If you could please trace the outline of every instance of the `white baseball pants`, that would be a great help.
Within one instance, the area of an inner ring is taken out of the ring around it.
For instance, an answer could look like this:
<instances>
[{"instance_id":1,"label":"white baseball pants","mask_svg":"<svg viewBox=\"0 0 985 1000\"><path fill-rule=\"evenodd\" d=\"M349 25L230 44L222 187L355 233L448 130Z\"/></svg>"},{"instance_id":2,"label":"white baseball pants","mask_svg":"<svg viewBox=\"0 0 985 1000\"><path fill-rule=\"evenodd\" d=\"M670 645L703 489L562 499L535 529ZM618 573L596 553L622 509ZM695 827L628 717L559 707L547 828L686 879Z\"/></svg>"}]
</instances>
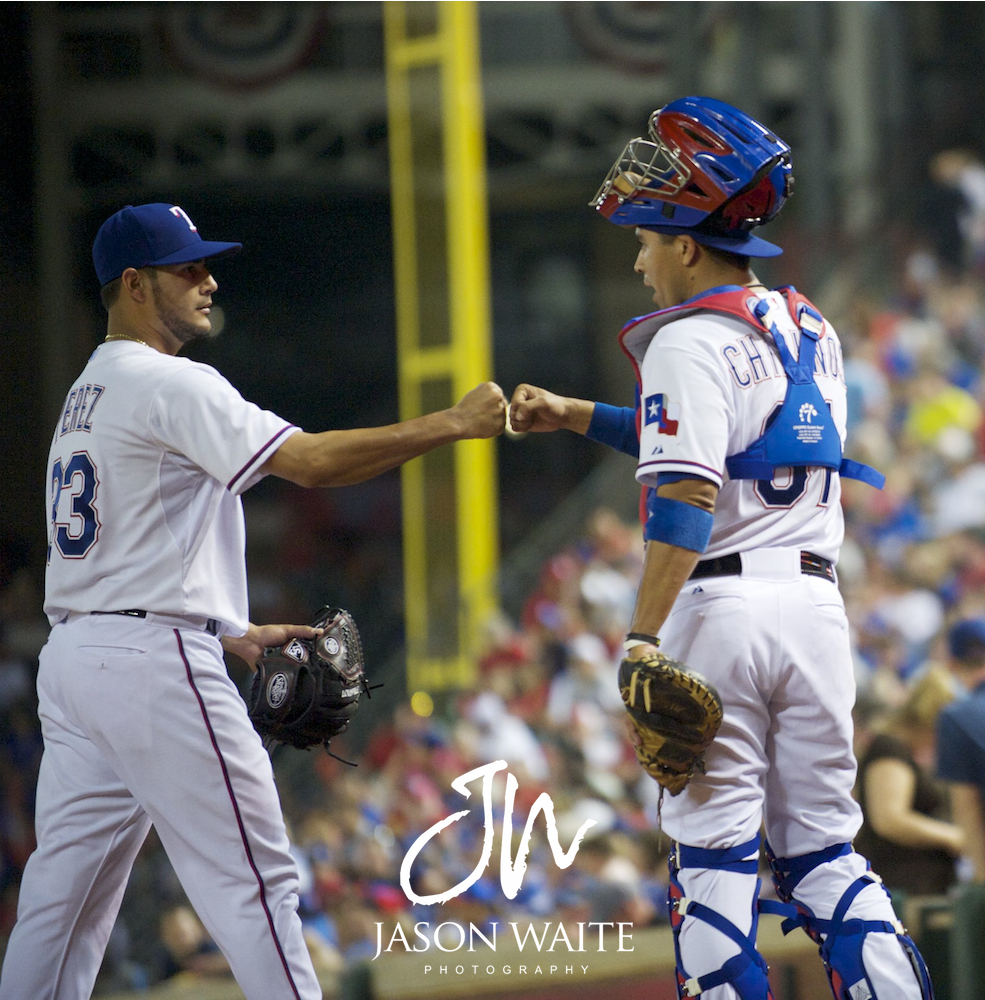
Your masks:
<instances>
[{"instance_id":1,"label":"white baseball pants","mask_svg":"<svg viewBox=\"0 0 985 1000\"><path fill-rule=\"evenodd\" d=\"M297 909L297 869L291 857L270 760L250 722L242 699L226 672L219 640L206 632L168 627L118 615L91 615L54 627L39 660L39 711L45 744L37 793L37 849L26 866L15 923L0 979L0 1000L85 1000L91 992L135 857L152 822L193 907L230 964L234 976L249 1000L321 1000L322 994L305 945Z\"/></svg>"},{"instance_id":2,"label":"white baseball pants","mask_svg":"<svg viewBox=\"0 0 985 1000\"><path fill-rule=\"evenodd\" d=\"M851 795L857 768L852 746L855 687L845 611L839 591L831 581L801 573L799 550L774 548L742 553L743 574L688 581L661 632L662 651L687 663L713 683L724 701L724 719L720 733L705 755L707 774L696 776L678 797L663 797L662 828L673 840L692 847L722 849L751 841L765 820L767 839L777 857L796 857L852 840L861 823L861 809ZM685 895L718 911L748 934L756 876L685 868L679 875ZM921 992L908 959L894 935L869 933L862 957L876 987L878 1000L920 1000ZM797 886L794 897L809 906L818 918L830 918L845 889L866 870L863 858L854 853L818 867ZM721 933L695 918L685 917L680 935L681 958L688 976L697 977L716 970L740 949ZM863 889L850 908L850 917L896 921L889 899L878 885ZM703 992L702 1000L733 1000L739 995L729 984Z\"/></svg>"}]
</instances>

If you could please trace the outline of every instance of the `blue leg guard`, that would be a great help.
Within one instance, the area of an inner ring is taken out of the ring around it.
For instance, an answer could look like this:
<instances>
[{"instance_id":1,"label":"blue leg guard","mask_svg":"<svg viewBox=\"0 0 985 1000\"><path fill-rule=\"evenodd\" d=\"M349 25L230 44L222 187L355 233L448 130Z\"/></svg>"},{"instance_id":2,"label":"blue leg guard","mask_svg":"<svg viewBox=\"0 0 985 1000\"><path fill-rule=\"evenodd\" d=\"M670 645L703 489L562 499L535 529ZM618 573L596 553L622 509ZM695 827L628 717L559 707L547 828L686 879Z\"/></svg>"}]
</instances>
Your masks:
<instances>
[{"instance_id":1,"label":"blue leg guard","mask_svg":"<svg viewBox=\"0 0 985 1000\"><path fill-rule=\"evenodd\" d=\"M678 876L679 871L686 868L709 869L755 875L758 869L757 860L742 860L748 855L759 849L759 835L751 841L728 849L712 850L695 848L673 843L669 860L670 878L668 900L675 947L678 999L683 1000L720 985L730 984L742 1000L773 1000L768 981L766 963L755 947L759 911L758 898L762 881L757 879L751 903L752 921L749 936L724 916L707 906L686 897ZM679 942L679 935L685 916L700 920L735 942L741 949L739 953L725 962L719 970L697 977L690 977L684 968Z\"/></svg>"},{"instance_id":2,"label":"blue leg guard","mask_svg":"<svg viewBox=\"0 0 985 1000\"><path fill-rule=\"evenodd\" d=\"M776 858L767 843L766 848L776 890L780 899L795 909L781 926L785 935L799 925L817 943L835 1000L894 1000L890 997L879 997L863 962L863 947L866 936L871 933L887 933L895 935L910 964L924 1000L933 1000L933 991L928 971L920 952L899 921L846 919L851 904L862 890L873 884L878 884L886 891L877 875L870 870L850 884L839 900L830 919L820 919L802 902L795 898L795 889L804 877L820 865L854 852L851 844L837 844L823 850L792 858Z\"/></svg>"}]
</instances>

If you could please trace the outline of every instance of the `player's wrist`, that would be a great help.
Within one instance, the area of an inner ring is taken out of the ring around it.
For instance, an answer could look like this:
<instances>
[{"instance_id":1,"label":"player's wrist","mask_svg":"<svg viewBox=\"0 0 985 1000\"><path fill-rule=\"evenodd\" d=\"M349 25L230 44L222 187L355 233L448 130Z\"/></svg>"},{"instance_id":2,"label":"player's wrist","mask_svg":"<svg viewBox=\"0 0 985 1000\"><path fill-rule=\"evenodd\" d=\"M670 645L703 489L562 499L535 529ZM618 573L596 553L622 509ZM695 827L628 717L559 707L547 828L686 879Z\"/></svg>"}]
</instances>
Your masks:
<instances>
[{"instance_id":1,"label":"player's wrist","mask_svg":"<svg viewBox=\"0 0 985 1000\"><path fill-rule=\"evenodd\" d=\"M644 645L659 647L660 643L659 637L651 634L634 631L630 631L627 635L622 648L627 652Z\"/></svg>"},{"instance_id":2,"label":"player's wrist","mask_svg":"<svg viewBox=\"0 0 985 1000\"><path fill-rule=\"evenodd\" d=\"M561 397L563 402L562 425L565 429L581 434L586 435L592 420L596 402L575 397Z\"/></svg>"},{"instance_id":3,"label":"player's wrist","mask_svg":"<svg viewBox=\"0 0 985 1000\"><path fill-rule=\"evenodd\" d=\"M472 422L458 403L442 412L447 424L448 432L447 437L450 442L468 440L472 438Z\"/></svg>"}]
</instances>

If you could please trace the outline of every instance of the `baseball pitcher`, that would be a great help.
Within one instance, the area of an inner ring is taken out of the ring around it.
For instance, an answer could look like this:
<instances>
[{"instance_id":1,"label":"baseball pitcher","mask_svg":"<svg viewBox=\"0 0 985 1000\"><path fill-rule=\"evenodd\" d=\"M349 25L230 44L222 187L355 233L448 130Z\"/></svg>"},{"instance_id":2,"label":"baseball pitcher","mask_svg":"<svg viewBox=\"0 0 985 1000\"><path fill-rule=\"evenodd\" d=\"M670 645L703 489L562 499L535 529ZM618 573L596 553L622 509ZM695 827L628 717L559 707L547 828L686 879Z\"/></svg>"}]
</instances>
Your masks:
<instances>
[{"instance_id":1,"label":"baseball pitcher","mask_svg":"<svg viewBox=\"0 0 985 1000\"><path fill-rule=\"evenodd\" d=\"M136 854L153 824L189 899L250 1000L322 1000L297 915L298 884L268 754L224 665L223 650L264 666L252 698L254 715L267 737L300 746L323 742L345 728L365 685L356 631L341 609L326 608L311 625L254 625L248 617L242 494L269 473L308 487L362 482L449 441L497 436L505 424L505 401L498 386L484 382L446 410L387 427L308 433L246 400L215 368L176 356L184 344L208 333L216 285L208 261L239 248L239 243L205 241L182 207L157 203L125 207L105 221L92 250L109 331L67 394L50 446L45 507L49 538L44 607L53 628L41 655L37 692L45 746L37 792L37 849L27 864L0 982L1 1000L79 1000L90 995Z\"/></svg>"}]
</instances>

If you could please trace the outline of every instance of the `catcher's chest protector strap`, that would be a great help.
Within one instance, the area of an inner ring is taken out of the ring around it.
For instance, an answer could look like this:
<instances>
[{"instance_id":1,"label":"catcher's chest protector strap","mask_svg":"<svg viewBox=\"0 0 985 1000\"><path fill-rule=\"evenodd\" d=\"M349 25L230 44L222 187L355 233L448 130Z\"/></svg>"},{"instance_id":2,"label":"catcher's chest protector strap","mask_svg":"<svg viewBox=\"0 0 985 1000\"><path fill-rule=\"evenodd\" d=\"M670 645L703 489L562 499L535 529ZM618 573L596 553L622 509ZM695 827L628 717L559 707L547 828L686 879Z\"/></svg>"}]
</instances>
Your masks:
<instances>
[{"instance_id":1,"label":"catcher's chest protector strap","mask_svg":"<svg viewBox=\"0 0 985 1000\"><path fill-rule=\"evenodd\" d=\"M814 374L816 346L823 331L823 317L809 305L802 303L797 307L799 328L801 333L798 359L794 360L777 325L769 320L770 304L761 299L753 309L755 315L768 329L779 354L788 383L785 398L771 420L765 432L742 452L726 459L726 468L731 479L772 479L779 468L803 466L826 468L837 471L847 478L855 478L881 489L886 478L874 469L860 463L843 460L841 440L828 405L815 381Z\"/></svg>"},{"instance_id":2,"label":"catcher's chest protector strap","mask_svg":"<svg viewBox=\"0 0 985 1000\"><path fill-rule=\"evenodd\" d=\"M900 923L877 920L847 919L850 906L860 892L871 885L877 885L889 895L878 876L871 871L855 880L843 893L830 919L820 919L806 906L795 899L793 892L801 880L818 866L853 852L851 844L838 844L823 850L791 859L776 858L767 844L767 852L777 893L787 903L794 907L795 914L780 925L785 935L799 925L816 942L836 1000L856 1000L859 996L873 1000L892 1000L891 996L879 996L865 968L863 957L863 949L866 936L871 933L888 933L896 936L912 967L924 1000L933 1000L933 991L928 970L917 947Z\"/></svg>"},{"instance_id":3,"label":"catcher's chest protector strap","mask_svg":"<svg viewBox=\"0 0 985 1000\"><path fill-rule=\"evenodd\" d=\"M754 859L745 860L751 853L758 853L760 841L758 835L752 841L731 848L718 850L694 848L673 843L669 860L670 877L668 898L675 948L678 994L679 998L695 997L708 990L729 983L742 1000L772 1000L767 974L767 964L755 947L759 909L767 909L766 904L758 901L762 881L757 878L751 900L751 929L747 935L723 915L703 904L686 898L678 876L680 870L686 868L713 869L755 876L759 862ZM698 977L688 976L683 964L679 943L679 935L685 916L700 920L727 937L740 947L740 952L725 962L720 969Z\"/></svg>"},{"instance_id":4,"label":"catcher's chest protector strap","mask_svg":"<svg viewBox=\"0 0 985 1000\"><path fill-rule=\"evenodd\" d=\"M764 435L743 452L726 460L726 469L732 479L773 479L778 467L820 465L836 471L845 478L856 479L881 489L886 477L871 467L842 457L840 437L830 418L830 411L814 381L813 371L817 344L823 335L824 321L819 312L792 285L779 288L801 332L799 360L794 362L774 323L766 325L770 304L740 286L722 286L681 305L635 318L625 325L619 336L620 346L633 365L639 387L641 382L640 367L647 348L662 327L690 315L708 312L731 316L748 324L761 334L769 333L781 354L788 380L787 397ZM800 416L800 407L806 403L825 419L826 432L822 430L828 455L825 462L819 462L816 456L821 451L809 440L815 436L814 413L810 422ZM641 489L640 520L645 525L647 487ZM793 393L797 403L790 404L791 388L802 384L808 392L798 389ZM639 438L641 415L637 404L636 429ZM791 455L784 450L792 442L797 448ZM796 425L814 426L813 432ZM792 377L787 361L797 374Z\"/></svg>"}]
</instances>

